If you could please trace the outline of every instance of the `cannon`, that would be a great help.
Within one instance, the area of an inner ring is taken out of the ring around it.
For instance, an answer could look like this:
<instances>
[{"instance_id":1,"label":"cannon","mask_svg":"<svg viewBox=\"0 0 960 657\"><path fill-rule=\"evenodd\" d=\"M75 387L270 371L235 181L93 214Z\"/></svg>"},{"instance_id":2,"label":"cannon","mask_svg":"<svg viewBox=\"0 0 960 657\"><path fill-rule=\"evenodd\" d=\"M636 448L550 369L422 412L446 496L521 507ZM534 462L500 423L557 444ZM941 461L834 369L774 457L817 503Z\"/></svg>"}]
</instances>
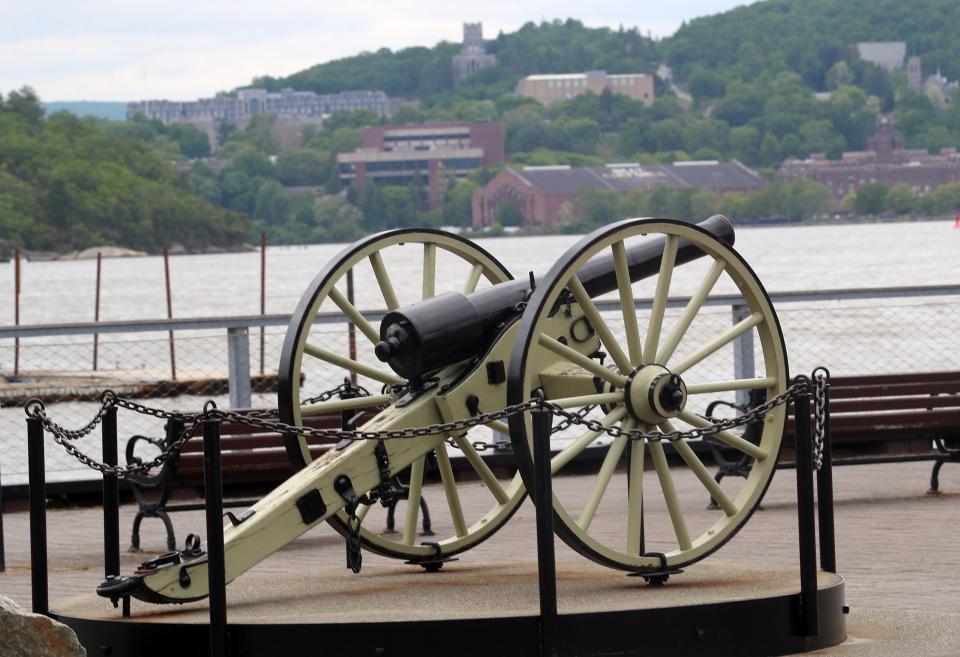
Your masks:
<instances>
[{"instance_id":1,"label":"cannon","mask_svg":"<svg viewBox=\"0 0 960 657\"><path fill-rule=\"evenodd\" d=\"M640 574L686 567L718 549L739 530L758 506L774 472L787 411L780 405L766 412L754 442L726 430L712 435L752 460L748 478L719 485L679 430L711 427L703 409L716 397L754 389L771 399L787 390L787 356L777 315L758 277L732 246L735 234L729 220L717 215L699 224L667 219L629 219L602 227L578 241L544 275L513 278L502 264L474 242L439 230L399 229L372 235L346 248L320 270L297 306L284 340L280 365L279 412L282 422L299 426L307 416L376 407L380 410L358 428L367 433L429 428L415 436L345 441L315 459L303 434L292 431L283 437L295 474L224 529L227 582L323 521L367 550L431 569L488 539L515 513L533 482L532 420L528 400L538 398L556 410L551 472L573 475L554 479L555 532L574 550L597 563ZM207 595L206 554L196 540L188 549L145 562L134 574L108 580L97 589L104 597L132 596L152 602L183 602ZM374 394L324 400L317 385L347 374ZM715 512L678 496L674 476L693 476L718 504ZM422 496L445 502L432 522L440 534L419 541L418 521ZM404 501L400 532L384 531L372 501ZM733 344L750 345L753 372L717 376L717 361L729 372ZM510 450L499 450L495 465L480 456L494 432L509 439ZM519 404L524 409L468 428L463 421ZM349 324L358 344L329 329L331 316ZM617 469L627 471L625 490L613 490L610 484ZM386 307L379 325L357 306ZM359 302L345 291L348 276L368 283L358 286ZM466 471L455 472L449 449L461 451ZM673 439L631 439L633 429ZM606 517L602 531L590 531L598 517ZM670 470L668 455L686 467ZM729 308L738 309L731 326Z\"/></svg>"}]
</instances>

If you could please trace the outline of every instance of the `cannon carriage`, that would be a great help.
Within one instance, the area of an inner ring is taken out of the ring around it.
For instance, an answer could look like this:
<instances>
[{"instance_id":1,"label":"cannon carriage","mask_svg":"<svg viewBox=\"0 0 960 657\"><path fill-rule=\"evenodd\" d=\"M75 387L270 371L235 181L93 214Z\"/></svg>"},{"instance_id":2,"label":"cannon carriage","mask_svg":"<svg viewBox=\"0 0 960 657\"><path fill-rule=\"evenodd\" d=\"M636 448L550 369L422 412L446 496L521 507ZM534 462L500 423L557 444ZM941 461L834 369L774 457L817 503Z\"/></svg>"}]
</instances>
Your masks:
<instances>
[{"instance_id":1,"label":"cannon carriage","mask_svg":"<svg viewBox=\"0 0 960 657\"><path fill-rule=\"evenodd\" d=\"M556 475L577 466L577 486L560 477L554 481L555 533L578 553L605 566L648 575L688 566L717 550L741 528L762 499L773 474L786 415L783 405L767 410L754 443L730 431L714 431L713 436L750 458L748 477L735 483L717 484L687 438L713 426L702 410L715 396L754 390L771 399L788 389L786 350L777 317L760 280L734 248L731 222L717 215L697 225L666 219L631 219L604 227L578 241L545 274L514 277L494 257L472 242L438 230L402 229L373 235L348 247L321 270L297 306L285 339L280 368L280 420L299 427L311 415L375 407L380 410L358 428L362 439L347 440L314 461L302 433L290 431L284 441L296 473L224 530L227 582L324 520L349 539L376 553L433 568L491 537L517 511L534 479L531 409L542 406L554 411L556 443L549 468ZM196 541L186 549L144 563L136 573L106 581L97 590L104 597L131 596L154 602L183 602L207 595L206 554ZM724 356L734 342L747 336L757 345L755 371L750 377L719 378L702 364ZM696 511L677 494L667 456L674 455L717 503L718 509L705 516L699 496ZM320 346L315 317L337 311L355 328L357 346L345 341L338 350ZM310 384L332 371L350 376L373 394L317 401ZM480 454L493 431L510 436L515 473L510 480L497 475ZM733 325L713 326L706 310L717 291L737 294L747 313ZM361 290L369 303L386 307L378 326L344 291L347 276L363 269L377 288ZM377 503L397 496L398 481L405 482L401 529L396 535L379 531ZM421 496L444 500L437 535L423 542L416 533ZM419 252L420 268L398 272L399 250ZM690 295L673 292L674 272L682 268L693 282ZM461 453L472 476L456 476L450 450ZM610 482L618 469L628 472L626 490L611 490ZM662 497L664 513L650 513L644 500L655 494ZM464 480L480 480L483 490L466 500ZM428 462L436 466L438 482L425 479ZM597 529L599 515L617 519ZM584 461L587 450L599 456Z\"/></svg>"}]
</instances>

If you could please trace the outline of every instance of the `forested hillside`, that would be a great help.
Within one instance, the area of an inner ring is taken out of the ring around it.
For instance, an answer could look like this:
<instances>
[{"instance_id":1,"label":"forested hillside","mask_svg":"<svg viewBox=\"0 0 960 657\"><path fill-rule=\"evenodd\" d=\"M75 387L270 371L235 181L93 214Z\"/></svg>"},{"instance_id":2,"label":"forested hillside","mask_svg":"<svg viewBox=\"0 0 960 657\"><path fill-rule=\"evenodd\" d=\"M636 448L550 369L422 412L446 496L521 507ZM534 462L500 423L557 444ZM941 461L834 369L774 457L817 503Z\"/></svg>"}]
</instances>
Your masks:
<instances>
[{"instance_id":1,"label":"forested hillside","mask_svg":"<svg viewBox=\"0 0 960 657\"><path fill-rule=\"evenodd\" d=\"M100 245L116 245L153 251L175 241L192 250L212 245L224 247L236 246L248 237L250 222L245 216L210 205L194 192L186 179L176 172L153 143L136 137L108 132L93 119L80 119L64 111L46 118L36 96L27 88L0 98L0 255L14 245L36 250L66 251Z\"/></svg>"}]
</instances>

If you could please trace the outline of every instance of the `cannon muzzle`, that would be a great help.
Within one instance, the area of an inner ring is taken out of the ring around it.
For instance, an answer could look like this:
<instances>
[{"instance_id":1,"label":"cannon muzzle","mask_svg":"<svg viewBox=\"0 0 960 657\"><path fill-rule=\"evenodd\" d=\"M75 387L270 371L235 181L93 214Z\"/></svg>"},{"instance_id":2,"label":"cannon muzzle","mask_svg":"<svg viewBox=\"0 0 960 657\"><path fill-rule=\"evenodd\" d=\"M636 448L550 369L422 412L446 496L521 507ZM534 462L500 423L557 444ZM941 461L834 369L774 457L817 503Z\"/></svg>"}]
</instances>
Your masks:
<instances>
[{"instance_id":1,"label":"cannon muzzle","mask_svg":"<svg viewBox=\"0 0 960 657\"><path fill-rule=\"evenodd\" d=\"M530 279L510 281L468 294L448 292L387 313L380 325L380 341L375 348L376 358L387 363L399 375L409 380L416 381L447 366L472 358L484 353L507 323L522 312L522 305L532 292ZM590 259L578 272L578 277L589 295L595 297L618 289L612 253ZM666 238L659 238L631 246L626 252L630 279L635 282L656 274L659 270ZM728 244L733 244L735 236L732 223L720 214L696 224ZM697 246L680 241L675 264L683 264L703 256L704 252Z\"/></svg>"}]
</instances>

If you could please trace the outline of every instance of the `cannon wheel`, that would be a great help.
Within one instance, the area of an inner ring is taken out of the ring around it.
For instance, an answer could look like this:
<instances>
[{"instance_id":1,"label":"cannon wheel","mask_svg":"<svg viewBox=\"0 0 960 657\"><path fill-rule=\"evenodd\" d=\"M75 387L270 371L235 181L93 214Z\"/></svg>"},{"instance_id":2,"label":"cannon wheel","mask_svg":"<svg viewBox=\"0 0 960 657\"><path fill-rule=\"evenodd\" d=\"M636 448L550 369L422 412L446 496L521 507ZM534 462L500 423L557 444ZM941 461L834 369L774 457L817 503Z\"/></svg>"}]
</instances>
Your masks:
<instances>
[{"instance_id":1,"label":"cannon wheel","mask_svg":"<svg viewBox=\"0 0 960 657\"><path fill-rule=\"evenodd\" d=\"M303 384L322 378L328 388L354 372L359 383L373 394L362 401L332 399L323 403L329 413L356 408L356 403L391 407L407 382L374 357L373 345L379 340L379 330L363 317L357 307L386 307L391 310L456 284L457 291L470 292L480 285L502 283L512 278L507 269L487 252L470 241L444 231L425 229L398 229L375 234L349 246L332 259L314 279L293 313L282 349L279 377L279 408L281 421L302 426L303 416L301 410L308 396L302 389ZM420 562L441 559L468 549L494 533L512 514L524 496L519 477L509 488L494 486L491 508L472 526L466 520L446 451L440 448L431 453L441 475L443 496L431 495L431 501L445 498L456 533L448 537L430 536L431 547L416 543L416 532L406 528L417 526L420 504L410 504L406 496L399 507L406 516L401 534L382 534L361 525L360 538L366 549L386 556ZM327 350L310 337L319 314L334 313L331 332L336 331L341 347ZM418 499L428 487L423 482L425 461L424 457L400 475L409 496ZM306 442L301 436L289 435L284 437L288 455L295 469L304 468L312 459ZM347 272L355 271L358 302L351 305L346 294ZM347 534L347 516L342 512L328 521L339 533ZM353 325L356 353L352 359L342 326ZM480 474L490 487L497 483L488 469ZM484 470L483 463L473 450L467 460ZM372 507L360 505L357 515L365 519ZM470 440L458 439L463 449L471 450ZM403 293L416 292L416 298L404 299ZM421 267L412 266L419 258Z\"/></svg>"},{"instance_id":2,"label":"cannon wheel","mask_svg":"<svg viewBox=\"0 0 960 657\"><path fill-rule=\"evenodd\" d=\"M509 363L508 404L518 403L544 388L539 375L545 365L563 360L564 346L543 331L547 318L575 299L590 320L608 357L605 368L596 368L598 393L561 401L571 411L597 404L593 417L605 425L659 432L696 428L709 424L697 410L715 398L742 390L762 389L770 399L786 390L788 379L786 352L778 320L765 289L742 257L732 248L696 226L674 220L630 219L598 229L578 242L563 255L537 287L522 318ZM787 410L782 404L766 415L758 443L750 443L731 431L717 433L715 437L751 457L750 474L736 493L719 486L686 440L678 440L669 447L658 441L633 441L624 436L605 441L588 480L578 476L554 477L555 532L578 553L607 566L642 573L680 568L706 557L732 537L759 504L771 480L776 463ZM591 257L612 253L620 305L603 313L574 276ZM639 240L663 239L664 252L656 278L630 284L626 251ZM511 437L520 472L528 490L534 490L530 413L510 418ZM759 349L755 375L740 378L715 372L730 372L734 342L742 336L752 336ZM553 473L561 473L602 434L582 430L579 436L551 457ZM719 504L719 509L704 516L701 495L681 497L673 478L694 477ZM695 261L701 265L684 273L693 263L674 270L677 245L686 242L697 246L708 256ZM692 273L689 300L670 295L671 280ZM634 312L637 287L653 298L649 308ZM749 309L741 320L730 326L730 306L739 304ZM618 467L627 469L626 483L620 488L609 485ZM718 284L735 294L711 305ZM667 454L678 456L685 468L668 468ZM661 385L667 385L675 406L664 405ZM645 471L645 458L652 462L656 477ZM706 324L707 331L690 331ZM605 514L604 523L592 522Z\"/></svg>"}]
</instances>

